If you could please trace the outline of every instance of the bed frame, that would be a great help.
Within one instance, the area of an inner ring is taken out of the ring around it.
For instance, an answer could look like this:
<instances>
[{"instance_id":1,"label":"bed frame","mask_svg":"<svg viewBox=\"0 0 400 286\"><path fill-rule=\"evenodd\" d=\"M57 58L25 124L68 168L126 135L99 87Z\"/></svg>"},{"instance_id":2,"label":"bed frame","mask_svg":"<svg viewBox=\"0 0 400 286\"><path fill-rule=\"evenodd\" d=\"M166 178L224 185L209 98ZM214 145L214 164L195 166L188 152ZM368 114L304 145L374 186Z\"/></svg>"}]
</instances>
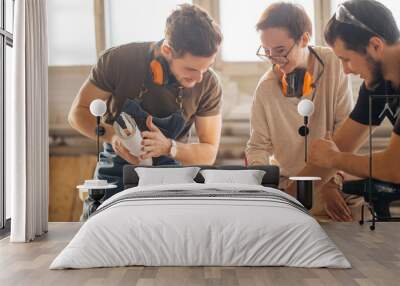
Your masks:
<instances>
[{"instance_id":1,"label":"bed frame","mask_svg":"<svg viewBox=\"0 0 400 286\"><path fill-rule=\"evenodd\" d=\"M200 167L202 170L207 169L232 170L244 170L253 169L267 171L262 180L262 185L268 187L278 188L280 175L279 168L280 167L268 165L258 166L248 166L248 167L236 165L214 166L196 165L196 167ZM172 165L162 166L143 166L125 165L123 169L123 179L124 189L138 186L139 177L135 170L136 167L157 168L177 168L188 167L186 166L178 166ZM193 179L198 183L204 183L204 179L200 173Z\"/></svg>"}]
</instances>

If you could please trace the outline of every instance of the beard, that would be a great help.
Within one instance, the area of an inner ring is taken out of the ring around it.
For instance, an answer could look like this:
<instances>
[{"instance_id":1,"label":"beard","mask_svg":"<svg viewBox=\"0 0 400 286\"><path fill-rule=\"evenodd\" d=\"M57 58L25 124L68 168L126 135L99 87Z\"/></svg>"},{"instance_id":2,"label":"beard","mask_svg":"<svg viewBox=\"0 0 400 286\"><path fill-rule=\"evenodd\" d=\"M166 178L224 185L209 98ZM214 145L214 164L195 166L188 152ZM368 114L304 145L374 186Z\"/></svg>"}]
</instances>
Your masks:
<instances>
[{"instance_id":1,"label":"beard","mask_svg":"<svg viewBox=\"0 0 400 286\"><path fill-rule=\"evenodd\" d=\"M186 79L178 74L177 73L175 69L174 61L173 60L169 58L165 58L168 64L168 72L170 79L171 77L170 81L174 82L178 82L179 84L180 85L185 88L191 88L195 85L193 84L189 84Z\"/></svg>"},{"instance_id":2,"label":"beard","mask_svg":"<svg viewBox=\"0 0 400 286\"><path fill-rule=\"evenodd\" d=\"M366 56L366 60L369 66L369 68L371 72L371 76L372 76L368 83L367 82L365 83L368 89L373 90L377 88L382 81L384 81L382 65L383 64L379 61L374 60L371 56L367 54Z\"/></svg>"}]
</instances>

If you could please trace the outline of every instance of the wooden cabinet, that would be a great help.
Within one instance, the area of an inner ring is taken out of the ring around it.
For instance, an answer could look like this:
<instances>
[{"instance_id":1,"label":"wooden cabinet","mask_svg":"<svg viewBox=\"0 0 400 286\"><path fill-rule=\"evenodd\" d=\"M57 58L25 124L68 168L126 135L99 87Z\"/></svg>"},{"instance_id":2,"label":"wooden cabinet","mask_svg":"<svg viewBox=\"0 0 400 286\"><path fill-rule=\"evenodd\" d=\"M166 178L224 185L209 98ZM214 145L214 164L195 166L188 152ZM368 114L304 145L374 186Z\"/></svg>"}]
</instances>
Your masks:
<instances>
[{"instance_id":1,"label":"wooden cabinet","mask_svg":"<svg viewBox=\"0 0 400 286\"><path fill-rule=\"evenodd\" d=\"M52 222L59 221L57 222L79 221L82 211L83 199L79 192L76 188L76 186L83 183L85 179L92 179L96 164L96 155L85 155L63 156L54 155L50 157L49 174L50 179L49 200L49 221Z\"/></svg>"}]
</instances>

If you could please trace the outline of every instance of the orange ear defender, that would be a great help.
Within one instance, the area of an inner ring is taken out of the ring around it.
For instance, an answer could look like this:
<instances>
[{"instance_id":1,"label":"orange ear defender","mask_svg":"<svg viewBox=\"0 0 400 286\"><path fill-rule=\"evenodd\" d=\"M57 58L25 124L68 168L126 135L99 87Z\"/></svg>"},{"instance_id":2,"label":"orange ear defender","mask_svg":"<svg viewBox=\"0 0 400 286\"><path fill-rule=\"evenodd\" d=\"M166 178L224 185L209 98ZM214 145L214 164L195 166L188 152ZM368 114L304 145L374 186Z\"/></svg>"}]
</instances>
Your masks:
<instances>
[{"instance_id":1,"label":"orange ear defender","mask_svg":"<svg viewBox=\"0 0 400 286\"><path fill-rule=\"evenodd\" d=\"M288 85L286 79L286 77L284 76L281 78L282 92L285 97L287 94L287 89Z\"/></svg>"},{"instance_id":2,"label":"orange ear defender","mask_svg":"<svg viewBox=\"0 0 400 286\"><path fill-rule=\"evenodd\" d=\"M168 63L164 57L160 56L159 56L150 61L150 69L153 82L158 85L163 85L168 84L169 80L169 74L170 72Z\"/></svg>"},{"instance_id":3,"label":"orange ear defender","mask_svg":"<svg viewBox=\"0 0 400 286\"><path fill-rule=\"evenodd\" d=\"M304 96L306 97L310 96L313 90L313 78L310 73L303 69L298 69L294 72L288 75L282 73L277 66L278 75L280 78L281 87L283 95L289 97L300 97Z\"/></svg>"},{"instance_id":4,"label":"orange ear defender","mask_svg":"<svg viewBox=\"0 0 400 286\"><path fill-rule=\"evenodd\" d=\"M313 90L313 79L312 75L308 72L306 72L304 76L303 85L303 89L302 94L307 97L310 96Z\"/></svg>"},{"instance_id":5,"label":"orange ear defender","mask_svg":"<svg viewBox=\"0 0 400 286\"><path fill-rule=\"evenodd\" d=\"M293 72L289 74L285 74L280 70L279 65L275 65L274 69L278 76L280 80L281 88L283 95L289 97L309 97L314 98L315 88L324 71L324 64L322 60L314 50L312 47L308 47L310 51L315 57L322 66L322 70L314 81L313 77L305 68L297 69Z\"/></svg>"}]
</instances>

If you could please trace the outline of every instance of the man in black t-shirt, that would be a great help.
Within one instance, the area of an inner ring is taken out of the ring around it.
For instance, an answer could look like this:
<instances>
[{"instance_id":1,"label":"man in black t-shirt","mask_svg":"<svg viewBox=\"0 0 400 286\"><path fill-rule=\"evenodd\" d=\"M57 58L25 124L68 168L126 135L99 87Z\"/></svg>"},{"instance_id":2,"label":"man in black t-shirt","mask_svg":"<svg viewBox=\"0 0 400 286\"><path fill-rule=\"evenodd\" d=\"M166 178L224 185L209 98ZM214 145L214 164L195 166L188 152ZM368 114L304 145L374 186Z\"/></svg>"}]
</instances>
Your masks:
<instances>
[{"instance_id":1,"label":"man in black t-shirt","mask_svg":"<svg viewBox=\"0 0 400 286\"><path fill-rule=\"evenodd\" d=\"M369 129L369 94L389 95L400 94L400 33L391 11L382 4L373 0L358 1L350 0L339 5L335 13L328 23L325 32L325 40L333 49L342 62L345 73L358 75L365 81L360 89L357 104L349 117L334 135L327 134L326 138L317 140L311 144L308 164L300 175L320 175L323 179L316 185L317 189L330 179L338 169L357 177L366 178L370 176L369 155L358 155L354 153L368 139ZM381 97L373 100L372 109L372 125L380 125L386 116L394 125L389 144L384 151L373 153L372 178L383 181L400 184L400 98ZM346 220L346 214L343 208L338 207L335 212L336 216L342 220Z\"/></svg>"},{"instance_id":2,"label":"man in black t-shirt","mask_svg":"<svg viewBox=\"0 0 400 286\"><path fill-rule=\"evenodd\" d=\"M355 107L351 113L350 118L355 121L364 125L369 125L369 100L372 94L371 115L371 126L379 126L385 118L388 118L394 127L393 132L400 136L400 89L393 88L391 81L382 81L375 89L371 90L367 88L365 83L360 87L359 96Z\"/></svg>"}]
</instances>

